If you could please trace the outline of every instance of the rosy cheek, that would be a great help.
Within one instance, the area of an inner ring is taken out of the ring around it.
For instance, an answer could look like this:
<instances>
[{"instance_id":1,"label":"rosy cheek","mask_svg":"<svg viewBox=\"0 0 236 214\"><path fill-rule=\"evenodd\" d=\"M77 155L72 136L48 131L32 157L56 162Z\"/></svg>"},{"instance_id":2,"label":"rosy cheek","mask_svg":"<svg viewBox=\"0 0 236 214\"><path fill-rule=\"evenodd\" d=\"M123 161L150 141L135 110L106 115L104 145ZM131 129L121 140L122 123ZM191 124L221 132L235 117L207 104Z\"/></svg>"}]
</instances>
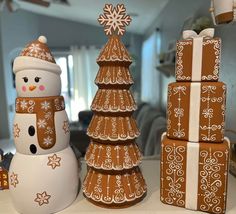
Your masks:
<instances>
[{"instance_id":1,"label":"rosy cheek","mask_svg":"<svg viewBox=\"0 0 236 214\"><path fill-rule=\"evenodd\" d=\"M26 92L25 91L27 90L26 86L22 86L22 91Z\"/></svg>"},{"instance_id":2,"label":"rosy cheek","mask_svg":"<svg viewBox=\"0 0 236 214\"><path fill-rule=\"evenodd\" d=\"M45 89L46 88L42 85L40 85L39 88L40 91L44 91Z\"/></svg>"}]
</instances>

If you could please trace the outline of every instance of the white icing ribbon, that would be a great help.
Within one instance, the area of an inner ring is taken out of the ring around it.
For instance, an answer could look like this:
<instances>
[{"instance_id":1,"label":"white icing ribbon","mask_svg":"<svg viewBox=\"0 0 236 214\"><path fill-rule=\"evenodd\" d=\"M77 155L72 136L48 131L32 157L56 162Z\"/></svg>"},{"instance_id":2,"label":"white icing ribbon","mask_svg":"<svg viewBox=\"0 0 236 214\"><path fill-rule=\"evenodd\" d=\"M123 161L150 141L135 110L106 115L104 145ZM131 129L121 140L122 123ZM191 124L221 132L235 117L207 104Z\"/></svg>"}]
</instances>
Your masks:
<instances>
[{"instance_id":1,"label":"white icing ribbon","mask_svg":"<svg viewBox=\"0 0 236 214\"><path fill-rule=\"evenodd\" d=\"M200 144L198 143L188 142L187 145L187 151L186 170L186 193L185 208L193 210L197 210L198 194L198 188L199 168L199 156Z\"/></svg>"},{"instance_id":2,"label":"white icing ribbon","mask_svg":"<svg viewBox=\"0 0 236 214\"><path fill-rule=\"evenodd\" d=\"M214 28L208 28L203 30L198 34L195 31L191 30L187 30L183 31L183 38L186 39L193 39L193 45L192 62L192 81L201 81L202 63L203 44L203 37L212 38L214 37Z\"/></svg>"},{"instance_id":3,"label":"white icing ribbon","mask_svg":"<svg viewBox=\"0 0 236 214\"><path fill-rule=\"evenodd\" d=\"M189 137L189 141L196 142L200 141L199 140L199 129L200 111L201 93L201 83L199 82L195 82L197 83L190 83L190 96L189 115L189 131L188 135Z\"/></svg>"},{"instance_id":4,"label":"white icing ribbon","mask_svg":"<svg viewBox=\"0 0 236 214\"><path fill-rule=\"evenodd\" d=\"M192 62L192 81L201 81L202 65L202 61L203 43L203 37L198 37L193 39L193 45Z\"/></svg>"}]
</instances>

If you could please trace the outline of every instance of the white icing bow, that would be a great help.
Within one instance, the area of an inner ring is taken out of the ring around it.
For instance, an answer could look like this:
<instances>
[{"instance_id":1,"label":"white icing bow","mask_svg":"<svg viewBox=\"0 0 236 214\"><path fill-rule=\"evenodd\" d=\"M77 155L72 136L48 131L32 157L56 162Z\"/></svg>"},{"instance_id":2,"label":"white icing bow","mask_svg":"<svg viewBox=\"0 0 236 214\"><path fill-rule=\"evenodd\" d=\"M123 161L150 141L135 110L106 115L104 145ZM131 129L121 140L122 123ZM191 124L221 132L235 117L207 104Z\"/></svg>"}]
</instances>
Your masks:
<instances>
[{"instance_id":1,"label":"white icing bow","mask_svg":"<svg viewBox=\"0 0 236 214\"><path fill-rule=\"evenodd\" d=\"M183 39L190 39L200 37L204 37L213 38L214 36L214 28L209 28L202 30L198 35L195 31L191 30L187 30L183 31Z\"/></svg>"}]
</instances>

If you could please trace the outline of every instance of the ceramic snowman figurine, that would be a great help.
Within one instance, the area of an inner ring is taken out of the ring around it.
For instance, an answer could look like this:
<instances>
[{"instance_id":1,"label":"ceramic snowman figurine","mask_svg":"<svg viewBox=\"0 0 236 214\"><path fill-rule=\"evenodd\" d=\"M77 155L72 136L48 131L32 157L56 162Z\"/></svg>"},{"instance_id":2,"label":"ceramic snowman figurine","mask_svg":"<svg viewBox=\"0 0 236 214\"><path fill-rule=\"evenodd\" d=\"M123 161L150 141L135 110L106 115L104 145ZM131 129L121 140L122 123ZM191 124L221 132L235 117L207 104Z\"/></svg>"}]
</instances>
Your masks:
<instances>
[{"instance_id":1,"label":"ceramic snowman figurine","mask_svg":"<svg viewBox=\"0 0 236 214\"><path fill-rule=\"evenodd\" d=\"M50 213L54 213L63 209L70 205L75 199L78 193L79 173L78 162L69 144L70 133L68 119L65 110L64 98L60 96L61 90L61 78L60 80L61 69L56 63L46 43L47 41L44 36L40 36L37 40L31 43L21 52L20 56L15 59L13 69L16 76L16 88L18 96L16 100L16 113L14 121L14 139L16 147L16 153L11 163L9 173L10 191L13 203L16 209L20 213L38 213L43 214Z\"/></svg>"}]
</instances>

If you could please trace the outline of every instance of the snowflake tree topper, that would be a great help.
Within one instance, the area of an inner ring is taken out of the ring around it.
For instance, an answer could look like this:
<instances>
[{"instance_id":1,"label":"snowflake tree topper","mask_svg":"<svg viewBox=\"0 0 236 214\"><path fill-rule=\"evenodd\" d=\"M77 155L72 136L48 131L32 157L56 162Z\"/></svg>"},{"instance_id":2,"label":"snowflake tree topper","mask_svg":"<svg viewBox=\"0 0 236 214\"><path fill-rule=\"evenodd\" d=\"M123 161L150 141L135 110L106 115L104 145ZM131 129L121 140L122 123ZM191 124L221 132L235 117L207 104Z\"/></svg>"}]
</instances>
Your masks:
<instances>
[{"instance_id":1,"label":"snowflake tree topper","mask_svg":"<svg viewBox=\"0 0 236 214\"><path fill-rule=\"evenodd\" d=\"M104 31L107 36L115 34L120 35L122 35L126 32L125 27L129 25L131 21L132 20L130 16L126 14L126 9L124 5L125 4L119 4L114 7L113 6L112 4L106 4L103 10L104 10L104 13L99 16L98 21L100 24L104 26Z\"/></svg>"}]
</instances>

